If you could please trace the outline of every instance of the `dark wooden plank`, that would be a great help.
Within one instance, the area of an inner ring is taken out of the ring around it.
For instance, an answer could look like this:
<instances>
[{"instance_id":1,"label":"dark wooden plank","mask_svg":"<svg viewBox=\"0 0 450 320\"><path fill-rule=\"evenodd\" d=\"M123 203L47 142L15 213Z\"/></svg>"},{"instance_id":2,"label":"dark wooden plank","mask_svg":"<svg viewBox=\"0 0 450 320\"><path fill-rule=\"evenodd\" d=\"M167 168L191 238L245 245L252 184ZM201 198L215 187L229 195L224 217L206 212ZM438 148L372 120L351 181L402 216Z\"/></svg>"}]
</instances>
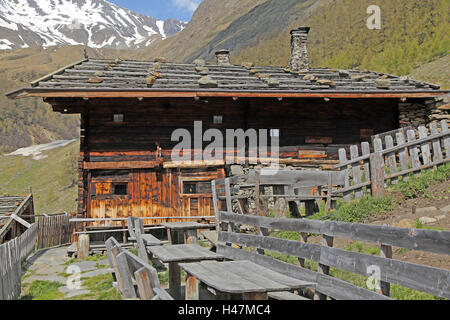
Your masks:
<instances>
[{"instance_id":1,"label":"dark wooden plank","mask_svg":"<svg viewBox=\"0 0 450 320\"><path fill-rule=\"evenodd\" d=\"M315 261L319 261L321 246L307 243L301 243L297 241L281 239L264 236L245 234L241 234L226 232L219 232L219 241L233 243L240 245L269 250L298 257Z\"/></svg>"},{"instance_id":2,"label":"dark wooden plank","mask_svg":"<svg viewBox=\"0 0 450 320\"><path fill-rule=\"evenodd\" d=\"M450 231L443 231L419 229L411 229L394 227L332 221L320 221L304 219L278 219L263 217L238 215L231 213L221 212L221 219L225 221L232 221L236 223L257 226L261 226L277 230L281 230L303 232L308 232L318 234L325 234L336 237L364 241L372 242L415 250L428 251L440 254L446 254L450 255Z\"/></svg>"},{"instance_id":3,"label":"dark wooden plank","mask_svg":"<svg viewBox=\"0 0 450 320\"><path fill-rule=\"evenodd\" d=\"M306 219L289 219L285 218L277 219L266 217L262 217L247 215L239 215L237 214L224 212L222 211L220 215L221 221L230 221L239 224L257 226L279 230L294 231L315 233L320 234L323 225L323 221L310 220Z\"/></svg>"},{"instance_id":4,"label":"dark wooden plank","mask_svg":"<svg viewBox=\"0 0 450 320\"><path fill-rule=\"evenodd\" d=\"M277 260L270 257L257 254L228 246L218 245L217 251L226 256L227 258L237 260L250 260L257 264L283 274L301 280L311 282L316 284L317 290L335 299L344 300L385 300L389 298L363 288L361 288L347 282L325 275L320 275L319 273Z\"/></svg>"},{"instance_id":5,"label":"dark wooden plank","mask_svg":"<svg viewBox=\"0 0 450 320\"><path fill-rule=\"evenodd\" d=\"M306 298L296 294L284 291L280 292L272 292L268 293L268 297L275 300L299 300L308 301L311 299Z\"/></svg>"},{"instance_id":6,"label":"dark wooden plank","mask_svg":"<svg viewBox=\"0 0 450 320\"><path fill-rule=\"evenodd\" d=\"M179 266L187 273L194 276L199 280L209 286L219 291L227 293L233 293L258 292L262 292L266 289L262 286L257 285L252 282L245 279L236 274L228 273L226 269L221 267L221 263L204 265L204 263L197 262L199 263L184 263Z\"/></svg>"},{"instance_id":7,"label":"dark wooden plank","mask_svg":"<svg viewBox=\"0 0 450 320\"><path fill-rule=\"evenodd\" d=\"M203 247L193 244L188 244L184 245L177 245L157 247L152 247L148 249L153 255L159 259L164 262L196 261L203 260L219 260L223 259L223 256L213 252Z\"/></svg>"},{"instance_id":8,"label":"dark wooden plank","mask_svg":"<svg viewBox=\"0 0 450 320\"><path fill-rule=\"evenodd\" d=\"M368 267L374 265L379 267L381 271L381 280L387 282L397 284L445 298L450 298L450 271L401 261L374 256L327 247L323 247L320 256L320 262L342 270L346 270L364 275L367 275Z\"/></svg>"}]
</instances>

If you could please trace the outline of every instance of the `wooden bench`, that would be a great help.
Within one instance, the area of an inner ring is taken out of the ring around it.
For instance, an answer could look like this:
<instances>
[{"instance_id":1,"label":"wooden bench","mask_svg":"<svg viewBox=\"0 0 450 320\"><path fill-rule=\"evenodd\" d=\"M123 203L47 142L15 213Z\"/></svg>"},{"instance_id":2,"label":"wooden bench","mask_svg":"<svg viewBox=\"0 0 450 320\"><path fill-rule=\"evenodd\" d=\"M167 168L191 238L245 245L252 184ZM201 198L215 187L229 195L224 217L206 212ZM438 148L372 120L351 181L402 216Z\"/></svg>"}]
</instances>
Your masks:
<instances>
[{"instance_id":1,"label":"wooden bench","mask_svg":"<svg viewBox=\"0 0 450 320\"><path fill-rule=\"evenodd\" d=\"M153 267L138 257L126 250L122 248L115 238L111 237L106 241L107 255L110 266L113 268L114 272L115 286L119 291L123 299L157 300L174 300L165 290L161 288L157 272Z\"/></svg>"},{"instance_id":2,"label":"wooden bench","mask_svg":"<svg viewBox=\"0 0 450 320\"><path fill-rule=\"evenodd\" d=\"M134 217L128 217L127 220L129 236L128 239L130 241L137 241L138 236L140 236L144 242L145 246L152 246L163 245L163 242L154 236L150 234L145 234L143 224L141 219Z\"/></svg>"},{"instance_id":3,"label":"wooden bench","mask_svg":"<svg viewBox=\"0 0 450 320\"><path fill-rule=\"evenodd\" d=\"M450 232L419 229L410 229L386 226L302 219L278 219L259 216L245 215L221 211L218 216L219 234L218 253L231 260L247 260L294 278L315 283L314 299L322 300L328 297L332 299L368 300L389 299L391 283L434 295L443 298L450 298L450 271L392 259L392 247L396 247L450 255ZM333 248L334 237L345 238L358 241L372 242L380 245L380 256L371 255ZM368 277L372 277L375 291L360 287L340 279L332 277L329 273L331 267ZM269 236L271 230L278 230L299 232L299 241L282 239ZM299 265L289 264L264 254L266 250L298 258ZM240 233L240 225L256 227L260 232L256 234ZM322 235L322 244L314 244L308 243L309 234ZM305 260L318 263L317 271L308 269ZM277 299L295 298L289 295L276 293L271 296Z\"/></svg>"}]
</instances>

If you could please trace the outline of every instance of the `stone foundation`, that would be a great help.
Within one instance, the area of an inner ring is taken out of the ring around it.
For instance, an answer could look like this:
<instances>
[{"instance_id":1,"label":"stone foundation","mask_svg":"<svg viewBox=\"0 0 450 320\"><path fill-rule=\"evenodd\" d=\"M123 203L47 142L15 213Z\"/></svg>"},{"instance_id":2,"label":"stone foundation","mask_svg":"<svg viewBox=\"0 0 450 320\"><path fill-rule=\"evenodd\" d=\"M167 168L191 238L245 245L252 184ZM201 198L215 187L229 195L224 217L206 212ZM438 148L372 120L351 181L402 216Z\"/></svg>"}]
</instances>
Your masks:
<instances>
[{"instance_id":1,"label":"stone foundation","mask_svg":"<svg viewBox=\"0 0 450 320\"><path fill-rule=\"evenodd\" d=\"M426 125L432 122L439 122L444 119L447 120L447 123L450 123L450 106L448 103L448 99L440 98L429 99L424 101L424 103L409 103L405 102L399 103L399 117L400 127L406 127L411 126L416 128L421 125Z\"/></svg>"}]
</instances>

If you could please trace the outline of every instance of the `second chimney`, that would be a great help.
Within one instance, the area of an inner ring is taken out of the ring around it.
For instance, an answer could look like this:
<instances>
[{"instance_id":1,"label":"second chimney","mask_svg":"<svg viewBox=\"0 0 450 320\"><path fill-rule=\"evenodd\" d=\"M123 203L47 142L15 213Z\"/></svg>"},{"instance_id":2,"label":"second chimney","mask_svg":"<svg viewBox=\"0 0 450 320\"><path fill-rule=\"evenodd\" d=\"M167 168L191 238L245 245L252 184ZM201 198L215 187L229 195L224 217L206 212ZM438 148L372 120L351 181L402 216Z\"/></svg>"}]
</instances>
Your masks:
<instances>
[{"instance_id":1,"label":"second chimney","mask_svg":"<svg viewBox=\"0 0 450 320\"><path fill-rule=\"evenodd\" d=\"M217 64L220 66L229 66L231 65L230 58L230 51L228 50L220 50L215 53L217 60Z\"/></svg>"},{"instance_id":2,"label":"second chimney","mask_svg":"<svg viewBox=\"0 0 450 320\"><path fill-rule=\"evenodd\" d=\"M308 46L307 44L308 38L308 34L311 28L303 26L291 31L291 54L289 68L294 71L299 71L308 70L309 68Z\"/></svg>"}]
</instances>

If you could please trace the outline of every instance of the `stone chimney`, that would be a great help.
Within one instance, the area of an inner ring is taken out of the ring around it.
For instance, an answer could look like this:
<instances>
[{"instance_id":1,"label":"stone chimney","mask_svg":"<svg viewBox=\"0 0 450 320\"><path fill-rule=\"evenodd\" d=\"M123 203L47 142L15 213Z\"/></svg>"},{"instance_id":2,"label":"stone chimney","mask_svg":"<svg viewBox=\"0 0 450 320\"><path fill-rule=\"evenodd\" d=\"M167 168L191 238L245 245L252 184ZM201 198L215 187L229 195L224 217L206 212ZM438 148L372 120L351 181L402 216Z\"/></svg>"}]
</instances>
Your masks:
<instances>
[{"instance_id":1,"label":"stone chimney","mask_svg":"<svg viewBox=\"0 0 450 320\"><path fill-rule=\"evenodd\" d=\"M308 34L310 30L310 27L301 26L297 29L291 30L291 54L289 68L294 71L308 70L309 68L308 46L307 44L308 38Z\"/></svg>"},{"instance_id":2,"label":"stone chimney","mask_svg":"<svg viewBox=\"0 0 450 320\"><path fill-rule=\"evenodd\" d=\"M231 65L230 60L230 51L228 50L226 50L222 49L224 50L220 50L215 53L217 61L217 64L221 66L229 66Z\"/></svg>"}]
</instances>

